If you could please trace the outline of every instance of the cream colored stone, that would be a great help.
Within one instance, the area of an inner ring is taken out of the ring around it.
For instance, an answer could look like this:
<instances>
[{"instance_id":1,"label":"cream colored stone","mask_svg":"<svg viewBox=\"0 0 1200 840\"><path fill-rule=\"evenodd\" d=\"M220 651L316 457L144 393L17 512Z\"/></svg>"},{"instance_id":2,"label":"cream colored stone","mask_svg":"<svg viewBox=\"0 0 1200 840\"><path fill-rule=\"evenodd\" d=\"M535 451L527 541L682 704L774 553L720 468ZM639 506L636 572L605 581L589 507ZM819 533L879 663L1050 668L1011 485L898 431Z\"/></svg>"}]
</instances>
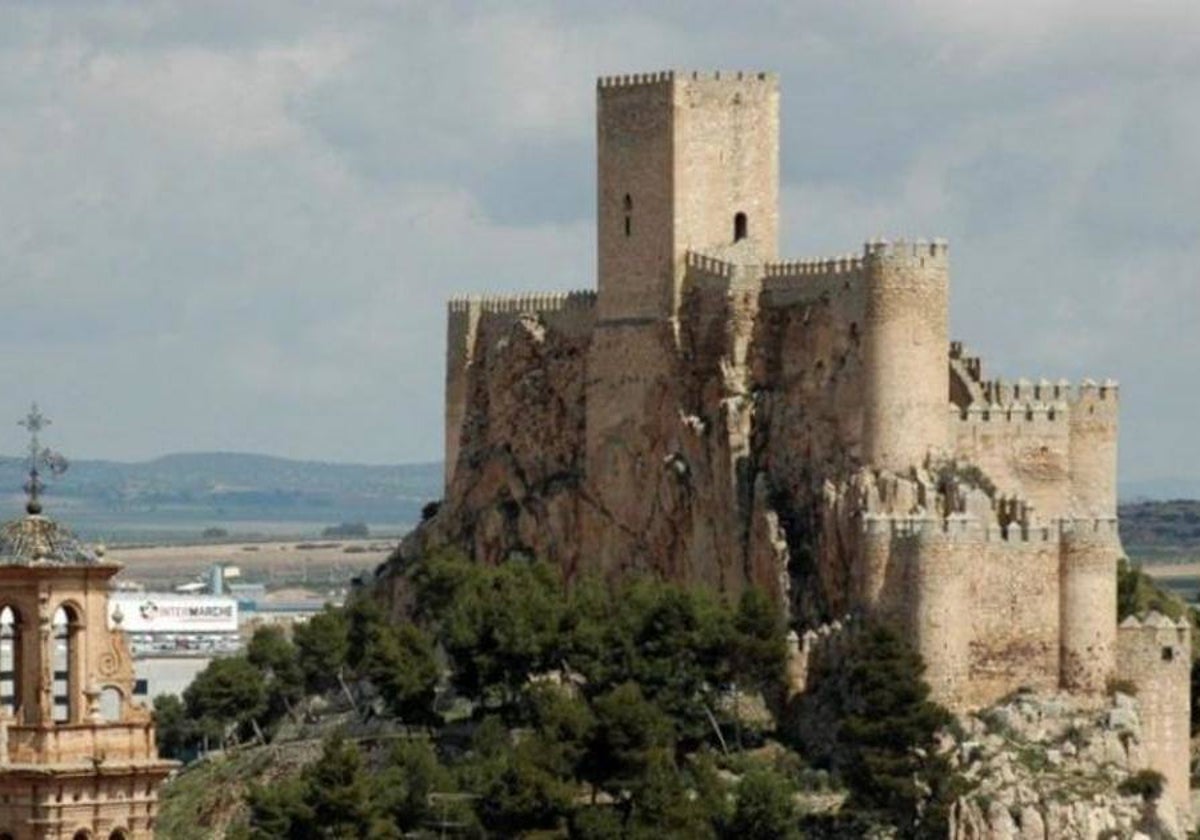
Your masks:
<instances>
[{"instance_id":1,"label":"cream colored stone","mask_svg":"<svg viewBox=\"0 0 1200 840\"><path fill-rule=\"evenodd\" d=\"M1149 706L1147 759L1169 776L1175 797L1188 776L1166 740L1186 718L1189 701L1172 670L1143 662L1116 629L1115 568L1122 551L1116 527L1116 451L1119 390L1115 382L986 378L982 358L949 339L949 247L941 241L868 241L856 255L778 262L778 82L772 74L658 74L602 80L598 86L598 292L454 300L450 303L446 387L446 499L439 513L412 541L463 543L482 562L497 563L516 550L557 562L567 579L591 571L610 576L647 572L736 593L755 585L778 597L796 628L815 627L819 618L857 612L897 622L923 654L936 698L958 710L982 707L1023 688L1101 698L1113 677L1127 676L1164 703ZM792 669L797 692L811 679L807 660Z\"/></svg>"}]
</instances>

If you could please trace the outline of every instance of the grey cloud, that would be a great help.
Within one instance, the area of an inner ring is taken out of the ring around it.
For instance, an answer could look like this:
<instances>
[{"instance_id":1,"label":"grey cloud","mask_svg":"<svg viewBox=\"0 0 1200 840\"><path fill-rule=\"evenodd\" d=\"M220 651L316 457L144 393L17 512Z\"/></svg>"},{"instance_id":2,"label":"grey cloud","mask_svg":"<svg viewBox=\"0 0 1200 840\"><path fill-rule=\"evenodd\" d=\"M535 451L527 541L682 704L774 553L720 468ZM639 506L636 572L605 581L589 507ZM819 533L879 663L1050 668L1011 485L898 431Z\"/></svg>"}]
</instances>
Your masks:
<instances>
[{"instance_id":1,"label":"grey cloud","mask_svg":"<svg viewBox=\"0 0 1200 840\"><path fill-rule=\"evenodd\" d=\"M164 3L7 3L0 43L0 297L8 328L0 333L0 385L14 415L35 396L59 416L64 445L88 456L142 457L176 449L254 449L297 456L375 461L426 460L440 454L443 299L454 292L568 288L593 284L593 84L595 75L679 67L771 68L780 72L783 92L783 245L791 254L844 253L876 234L946 235L953 242L953 327L1005 375L1117 375L1126 383L1122 464L1129 478L1200 473L1200 456L1191 444L1200 393L1185 387L1200 356L1196 336L1200 122L1190 105L1200 93L1200 8L1192 4L1015 0L1002 4L928 0L916 3L610 3Z\"/></svg>"}]
</instances>

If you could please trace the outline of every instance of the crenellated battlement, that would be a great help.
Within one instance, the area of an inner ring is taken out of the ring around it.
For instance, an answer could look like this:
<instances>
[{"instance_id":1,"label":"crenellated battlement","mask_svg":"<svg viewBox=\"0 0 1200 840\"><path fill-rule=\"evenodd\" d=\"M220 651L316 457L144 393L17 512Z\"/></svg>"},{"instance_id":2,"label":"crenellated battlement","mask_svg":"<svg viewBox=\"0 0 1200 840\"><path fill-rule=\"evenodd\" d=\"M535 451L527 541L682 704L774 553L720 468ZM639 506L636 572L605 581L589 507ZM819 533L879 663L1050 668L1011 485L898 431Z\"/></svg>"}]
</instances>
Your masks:
<instances>
[{"instance_id":1,"label":"crenellated battlement","mask_svg":"<svg viewBox=\"0 0 1200 840\"><path fill-rule=\"evenodd\" d=\"M1069 404L1064 401L1050 403L1035 402L1023 403L1009 403L973 404L963 409L951 403L949 410L953 417L962 422L970 424L993 423L997 424L1010 423L1052 423L1065 421L1069 416Z\"/></svg>"},{"instance_id":2,"label":"crenellated battlement","mask_svg":"<svg viewBox=\"0 0 1200 840\"><path fill-rule=\"evenodd\" d=\"M1115 669L1116 565L1121 549L1115 518L1119 389L1115 380L999 378L966 343L951 340L949 245L943 239L869 239L847 253L791 259L779 258L779 96L773 73L661 71L600 77L596 82L596 292L463 296L448 301L446 389L447 496L431 532L464 542L481 562L498 562L516 547L559 565L567 579L596 572L616 575L633 564L659 576L740 591L756 585L780 599L794 628L788 674L801 689L836 656L849 622L806 627L849 611L865 620L898 621L926 662L933 697L956 710L988 704L1022 686L1099 695Z\"/></svg>"},{"instance_id":3,"label":"crenellated battlement","mask_svg":"<svg viewBox=\"0 0 1200 840\"><path fill-rule=\"evenodd\" d=\"M588 290L542 293L522 293L511 295L461 295L451 297L448 303L449 313L465 313L473 310L483 313L518 314L529 312L551 312L569 310L582 310L594 308L596 300L596 292Z\"/></svg>"},{"instance_id":4,"label":"crenellated battlement","mask_svg":"<svg viewBox=\"0 0 1200 840\"><path fill-rule=\"evenodd\" d=\"M1115 518L1107 517L1076 518L1033 522L1027 511L1022 511L1020 516L1002 524L984 523L974 516L962 514L952 514L946 517L921 515L865 514L861 517L862 530L867 536L883 537L893 540L941 540L966 543L1005 543L1009 544L1058 543L1068 536L1093 536L1106 539L1116 537L1118 526Z\"/></svg>"},{"instance_id":5,"label":"crenellated battlement","mask_svg":"<svg viewBox=\"0 0 1200 840\"><path fill-rule=\"evenodd\" d=\"M669 70L645 73L604 76L597 78L597 88L603 89L654 85L670 83L677 79L681 81L734 81L738 82L753 81L773 81L776 74L760 71L684 71Z\"/></svg>"},{"instance_id":6,"label":"crenellated battlement","mask_svg":"<svg viewBox=\"0 0 1200 840\"><path fill-rule=\"evenodd\" d=\"M891 240L881 239L868 240L863 245L863 255L866 260L894 260L905 261L927 259L945 260L948 256L948 241L938 238L930 240L923 239L909 240L901 238Z\"/></svg>"},{"instance_id":7,"label":"crenellated battlement","mask_svg":"<svg viewBox=\"0 0 1200 840\"><path fill-rule=\"evenodd\" d=\"M1005 407L1023 403L1040 403L1057 402L1074 403L1097 400L1114 401L1119 400L1119 383L1111 378L1099 383L1089 378L1083 380L1077 385L1073 385L1069 380L1061 379L1054 381L1042 378L1035 382L1023 377L1011 382L1000 378L982 381L983 393L990 404Z\"/></svg>"},{"instance_id":8,"label":"crenellated battlement","mask_svg":"<svg viewBox=\"0 0 1200 840\"><path fill-rule=\"evenodd\" d=\"M1118 626L1118 631L1122 633L1129 631L1149 632L1155 635L1161 631L1185 631L1190 632L1190 626L1185 618L1174 620L1156 610L1152 610L1140 619L1137 615L1128 615Z\"/></svg>"},{"instance_id":9,"label":"crenellated battlement","mask_svg":"<svg viewBox=\"0 0 1200 840\"><path fill-rule=\"evenodd\" d=\"M790 630L787 637L787 672L789 693L793 695L813 689L821 675L837 665L842 659L847 649L847 645L862 625L849 614L841 619L825 623L815 628L805 629L801 634Z\"/></svg>"},{"instance_id":10,"label":"crenellated battlement","mask_svg":"<svg viewBox=\"0 0 1200 840\"><path fill-rule=\"evenodd\" d=\"M832 276L858 274L862 270L864 263L862 257L847 254L834 257L806 259L768 263L763 266L763 274L767 279L784 278L800 278L807 279L816 276Z\"/></svg>"},{"instance_id":11,"label":"crenellated battlement","mask_svg":"<svg viewBox=\"0 0 1200 840\"><path fill-rule=\"evenodd\" d=\"M699 252L689 250L685 254L685 266L690 270L702 273L715 278L732 278L735 273L737 266L730 262Z\"/></svg>"}]
</instances>

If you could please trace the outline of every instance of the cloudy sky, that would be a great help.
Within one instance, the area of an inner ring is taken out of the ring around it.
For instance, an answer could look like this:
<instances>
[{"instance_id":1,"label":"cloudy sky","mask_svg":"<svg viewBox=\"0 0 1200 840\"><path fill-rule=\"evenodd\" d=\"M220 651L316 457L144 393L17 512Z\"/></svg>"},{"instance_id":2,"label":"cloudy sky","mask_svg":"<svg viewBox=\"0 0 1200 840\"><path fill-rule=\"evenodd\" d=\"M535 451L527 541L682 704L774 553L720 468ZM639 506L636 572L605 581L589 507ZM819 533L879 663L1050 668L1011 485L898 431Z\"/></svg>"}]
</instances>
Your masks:
<instances>
[{"instance_id":1,"label":"cloudy sky","mask_svg":"<svg viewBox=\"0 0 1200 840\"><path fill-rule=\"evenodd\" d=\"M1200 3L1094 0L718 3L398 3L364 0L217 2L0 1L0 408L14 418L0 451L16 451L22 440L14 421L33 398L56 418L52 442L77 456L138 459L179 450L241 450L320 459L389 463L440 457L444 299L455 292L588 288L594 284L594 77L671 68L776 69L783 90L783 252L796 257L857 250L870 235L948 236L953 260L953 330L1004 376L1113 376L1123 381L1123 468L1128 479L1200 475L1196 422L1200 414L1200 282Z\"/></svg>"}]
</instances>

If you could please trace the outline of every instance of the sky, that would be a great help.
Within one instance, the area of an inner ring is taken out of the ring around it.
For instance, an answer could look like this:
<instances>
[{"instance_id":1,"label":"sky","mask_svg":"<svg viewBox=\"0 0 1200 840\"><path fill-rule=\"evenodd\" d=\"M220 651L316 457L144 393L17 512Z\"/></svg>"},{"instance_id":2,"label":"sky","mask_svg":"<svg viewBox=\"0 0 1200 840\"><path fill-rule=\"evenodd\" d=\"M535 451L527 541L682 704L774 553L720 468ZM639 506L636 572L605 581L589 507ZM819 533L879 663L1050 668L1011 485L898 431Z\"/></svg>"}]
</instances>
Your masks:
<instances>
[{"instance_id":1,"label":"sky","mask_svg":"<svg viewBox=\"0 0 1200 840\"><path fill-rule=\"evenodd\" d=\"M1122 381L1122 470L1125 480L1200 476L1199 415L1200 281L1200 3L1088 0L718 3L397 3L375 0L223 2L0 1L0 407L14 418L0 451L17 452L23 443L16 421L35 398L55 421L46 440L75 457L141 459L172 451L226 450L377 463L437 460L441 451L445 299L455 293L594 288L594 82L601 75L676 69L764 69L779 72L782 95L782 253L795 257L852 252L873 236L945 236L952 247L952 333L984 356L986 371L1006 377L1114 377Z\"/></svg>"}]
</instances>

